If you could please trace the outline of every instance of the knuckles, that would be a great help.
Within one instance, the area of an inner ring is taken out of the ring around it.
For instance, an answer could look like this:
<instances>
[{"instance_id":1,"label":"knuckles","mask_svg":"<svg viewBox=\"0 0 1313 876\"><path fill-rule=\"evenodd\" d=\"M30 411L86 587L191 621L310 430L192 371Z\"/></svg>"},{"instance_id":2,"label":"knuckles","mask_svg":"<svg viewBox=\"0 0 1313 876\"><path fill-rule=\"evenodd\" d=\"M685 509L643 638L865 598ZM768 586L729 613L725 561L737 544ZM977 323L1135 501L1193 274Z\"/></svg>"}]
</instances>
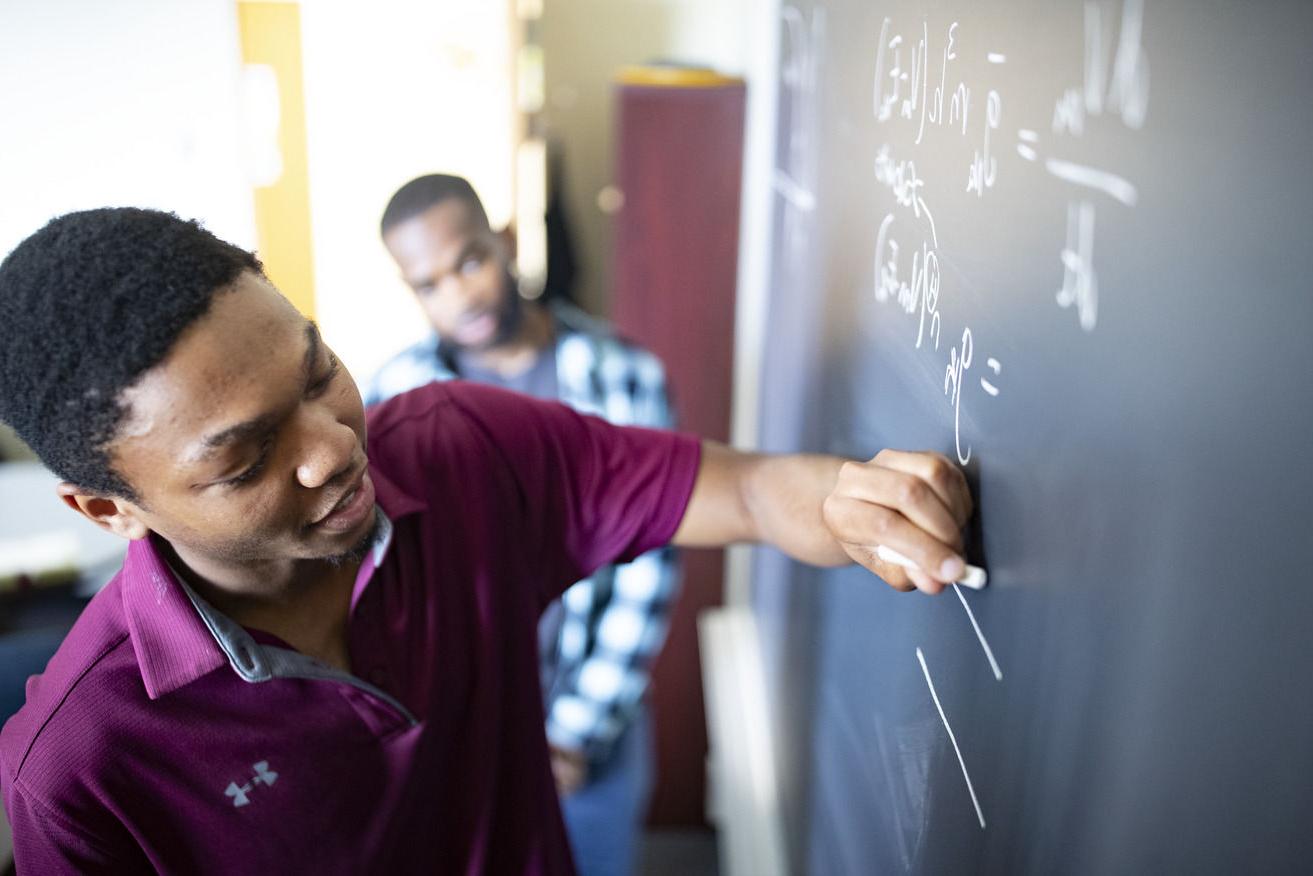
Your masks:
<instances>
[{"instance_id":1,"label":"knuckles","mask_svg":"<svg viewBox=\"0 0 1313 876\"><path fill-rule=\"evenodd\" d=\"M935 455L930 457L928 464L928 479L937 485L946 489L951 489L957 487L959 483L958 479L959 471L941 456Z\"/></svg>"},{"instance_id":2,"label":"knuckles","mask_svg":"<svg viewBox=\"0 0 1313 876\"><path fill-rule=\"evenodd\" d=\"M853 501L839 494L832 494L823 500L821 508L822 519L831 533L842 541L848 541L853 534Z\"/></svg>"},{"instance_id":3,"label":"knuckles","mask_svg":"<svg viewBox=\"0 0 1313 876\"><path fill-rule=\"evenodd\" d=\"M893 524L894 516L891 512L881 506L871 506L866 515L867 529L876 536L883 536L889 532Z\"/></svg>"},{"instance_id":4,"label":"knuckles","mask_svg":"<svg viewBox=\"0 0 1313 876\"><path fill-rule=\"evenodd\" d=\"M850 460L842 463L839 470L839 484L847 484L860 478L864 471L865 467L862 463Z\"/></svg>"},{"instance_id":5,"label":"knuckles","mask_svg":"<svg viewBox=\"0 0 1313 876\"><path fill-rule=\"evenodd\" d=\"M920 480L910 475L900 478L898 490L898 498L903 507L921 505L927 499L928 487Z\"/></svg>"},{"instance_id":6,"label":"knuckles","mask_svg":"<svg viewBox=\"0 0 1313 876\"><path fill-rule=\"evenodd\" d=\"M837 494L831 493L823 500L821 508L822 518L832 530L839 524L839 511L842 500Z\"/></svg>"}]
</instances>

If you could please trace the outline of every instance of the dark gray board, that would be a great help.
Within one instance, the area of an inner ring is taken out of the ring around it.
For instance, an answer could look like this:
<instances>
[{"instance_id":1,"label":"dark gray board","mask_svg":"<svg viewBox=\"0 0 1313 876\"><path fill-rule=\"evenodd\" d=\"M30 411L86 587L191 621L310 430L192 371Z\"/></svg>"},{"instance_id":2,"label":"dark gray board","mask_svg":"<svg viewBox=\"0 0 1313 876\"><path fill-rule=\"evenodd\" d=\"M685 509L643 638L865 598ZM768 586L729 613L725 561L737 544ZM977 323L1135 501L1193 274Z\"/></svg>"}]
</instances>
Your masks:
<instances>
[{"instance_id":1,"label":"dark gray board","mask_svg":"<svg viewBox=\"0 0 1313 876\"><path fill-rule=\"evenodd\" d=\"M763 635L791 857L798 872L1203 873L1306 871L1313 867L1313 589L1309 548L1313 423L1313 121L1313 3L1152 2L1146 4L1027 2L786 4L782 18L770 310L763 380L762 443L766 448L827 450L865 458L884 446L963 452L980 507L973 553L992 577L985 592L963 591L1004 675L996 680L958 595L897 594L863 571L812 572L763 550L756 565L754 607ZM956 58L947 65L947 92L961 82L972 91L966 132L919 117L875 117L876 64L892 69L891 39L901 34L900 66L911 74L926 39L927 103L944 76L943 53L952 22ZM939 266L939 347L927 332L916 346L920 314L877 299L877 260L889 261L888 239L899 243L899 277L911 283L912 255L932 248ZM1077 306L1060 307L1065 248L1080 250L1080 203L1093 220L1087 266L1097 274L1097 308L1082 326ZM877 155L884 144L893 167L912 159L935 229L877 179ZM994 185L967 192L991 89L998 94L998 126L989 133ZM1134 201L1058 177L1077 166L1111 173L1134 188ZM961 768L915 652L920 647L987 823L981 828ZM1054 126L1056 105L1069 88L1085 111L1081 135ZM945 375L969 328L973 347L956 408ZM1085 42L1097 19L1105 71L1087 70ZM1084 100L1087 78L1105 103L1096 114ZM879 228L892 215L883 256L877 256Z\"/></svg>"}]
</instances>

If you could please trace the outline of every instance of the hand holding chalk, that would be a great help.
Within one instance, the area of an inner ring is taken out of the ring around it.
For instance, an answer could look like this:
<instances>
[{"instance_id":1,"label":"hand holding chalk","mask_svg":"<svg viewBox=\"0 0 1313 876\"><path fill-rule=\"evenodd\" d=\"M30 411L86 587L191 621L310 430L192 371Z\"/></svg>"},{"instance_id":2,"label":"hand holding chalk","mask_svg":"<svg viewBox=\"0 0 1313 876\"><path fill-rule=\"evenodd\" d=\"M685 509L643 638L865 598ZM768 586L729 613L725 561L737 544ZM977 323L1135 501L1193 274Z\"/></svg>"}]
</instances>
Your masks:
<instances>
[{"instance_id":1,"label":"hand holding chalk","mask_svg":"<svg viewBox=\"0 0 1313 876\"><path fill-rule=\"evenodd\" d=\"M987 583L987 573L982 567L967 564L962 578L954 582L976 590L983 589ZM919 565L900 553L884 545L877 545L876 554L881 560L910 569L920 569Z\"/></svg>"},{"instance_id":2,"label":"hand holding chalk","mask_svg":"<svg viewBox=\"0 0 1313 876\"><path fill-rule=\"evenodd\" d=\"M915 586L930 594L941 592L945 583L959 577L979 581L981 576L967 576L960 550L961 534L972 514L973 504L964 474L951 461L939 454L884 449L868 462L847 461L838 467L838 477L822 505L822 517L832 539L848 558L883 578L897 590L906 591ZM897 552L902 549L928 564L925 570ZM891 554L877 552L877 545L897 545ZM901 568L890 568L901 560Z\"/></svg>"}]
</instances>

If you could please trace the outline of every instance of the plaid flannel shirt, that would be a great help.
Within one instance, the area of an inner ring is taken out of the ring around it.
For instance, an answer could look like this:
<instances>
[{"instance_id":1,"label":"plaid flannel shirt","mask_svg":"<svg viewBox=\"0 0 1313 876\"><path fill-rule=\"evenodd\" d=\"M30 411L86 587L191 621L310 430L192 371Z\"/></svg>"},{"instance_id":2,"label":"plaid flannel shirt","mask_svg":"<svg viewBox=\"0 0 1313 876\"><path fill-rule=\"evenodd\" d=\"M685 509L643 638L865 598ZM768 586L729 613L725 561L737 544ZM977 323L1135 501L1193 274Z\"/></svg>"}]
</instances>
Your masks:
<instances>
[{"instance_id":1,"label":"plaid flannel shirt","mask_svg":"<svg viewBox=\"0 0 1313 876\"><path fill-rule=\"evenodd\" d=\"M643 555L626 564L605 568L571 586L559 601L545 610L539 630L547 736L554 745L583 750L593 763L604 762L613 745L637 713L649 682L649 669L664 640L679 578L673 549L663 548ZM558 399L585 414L596 415L617 424L671 429L674 425L661 362L649 352L616 337L606 325L567 305L552 304ZM435 380L458 379L453 359L445 355L435 334L392 357L372 378L364 391L367 406Z\"/></svg>"}]
</instances>

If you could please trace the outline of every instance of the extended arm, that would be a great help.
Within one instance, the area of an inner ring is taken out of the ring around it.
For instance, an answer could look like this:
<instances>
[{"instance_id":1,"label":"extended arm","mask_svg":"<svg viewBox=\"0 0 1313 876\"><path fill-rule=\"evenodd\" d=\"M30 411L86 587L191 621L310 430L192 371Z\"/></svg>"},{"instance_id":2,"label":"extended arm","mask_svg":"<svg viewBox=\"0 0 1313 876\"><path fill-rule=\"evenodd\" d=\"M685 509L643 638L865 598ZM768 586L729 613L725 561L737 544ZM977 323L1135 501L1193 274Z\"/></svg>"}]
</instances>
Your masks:
<instances>
[{"instance_id":1,"label":"extended arm","mask_svg":"<svg viewBox=\"0 0 1313 876\"><path fill-rule=\"evenodd\" d=\"M690 501L673 543L683 546L711 546L739 542L765 542L804 562L827 567L856 561L899 590L918 588L934 594L963 573L961 529L971 514L971 501L962 472L938 454L885 450L865 464L824 455L770 455L742 453L713 442L704 442L701 464ZM910 570L879 560L874 551L882 543L919 563L924 571Z\"/></svg>"}]
</instances>

